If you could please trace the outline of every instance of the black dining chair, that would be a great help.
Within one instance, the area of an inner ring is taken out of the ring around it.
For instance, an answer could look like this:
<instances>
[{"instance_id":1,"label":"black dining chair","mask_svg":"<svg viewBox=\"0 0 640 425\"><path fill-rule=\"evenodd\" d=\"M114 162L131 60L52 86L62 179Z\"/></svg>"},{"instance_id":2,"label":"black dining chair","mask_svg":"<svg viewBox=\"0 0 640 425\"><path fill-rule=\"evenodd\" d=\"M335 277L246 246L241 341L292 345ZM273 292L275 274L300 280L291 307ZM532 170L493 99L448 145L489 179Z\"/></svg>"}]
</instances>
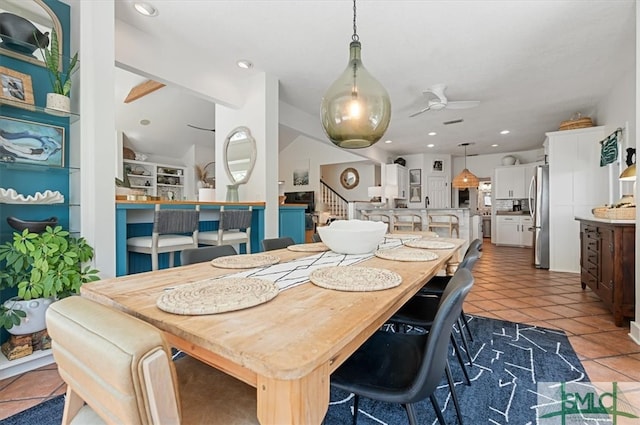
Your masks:
<instances>
[{"instance_id":1,"label":"black dining chair","mask_svg":"<svg viewBox=\"0 0 640 425\"><path fill-rule=\"evenodd\" d=\"M461 268L455 274L442 297L431 327L428 333L399 333L380 330L375 333L331 375L331 386L354 393L354 408L353 425L357 423L359 397L365 397L386 402L402 404L406 411L410 425L418 425L414 404L429 397L440 424L446 424L434 393L445 374L452 389L451 393L459 418L461 418L459 406L448 364L448 348L453 326L460 314L464 299L472 287L473 278L469 270Z\"/></svg>"},{"instance_id":2,"label":"black dining chair","mask_svg":"<svg viewBox=\"0 0 640 425\"><path fill-rule=\"evenodd\" d=\"M392 324L400 328L406 327L408 325L423 328L427 330L431 327L437 311L440 301L454 277L447 277L448 284L444 287L443 292L438 295L430 294L426 294L421 291L413 297L404 305L389 319L388 323ZM473 366L473 361L467 340L463 330L466 322L462 307L457 322L459 328L463 346L466 353L470 366ZM464 269L470 272L479 256L479 251L474 247L471 251L467 252L463 260L459 265L458 270ZM468 386L471 383L459 346L452 333L450 339L456 356L459 362Z\"/></svg>"},{"instance_id":3,"label":"black dining chair","mask_svg":"<svg viewBox=\"0 0 640 425\"><path fill-rule=\"evenodd\" d=\"M469 244L462 261L458 267L465 267L472 270L476 262L481 255L482 247L483 243L482 239L475 239ZM431 279L421 288L420 293L426 295L434 295L440 297L442 294L452 276L436 276ZM469 321L463 310L461 316L461 317L464 322L466 330L470 340L473 341L473 335L472 335ZM477 258L471 260L467 258L474 250L478 252Z\"/></svg>"},{"instance_id":4,"label":"black dining chair","mask_svg":"<svg viewBox=\"0 0 640 425\"><path fill-rule=\"evenodd\" d=\"M266 239L262 240L263 251L269 251L273 250L282 249L295 244L295 241L290 237L282 237L276 238Z\"/></svg>"},{"instance_id":5,"label":"black dining chair","mask_svg":"<svg viewBox=\"0 0 640 425\"><path fill-rule=\"evenodd\" d=\"M231 245L221 245L219 246L209 246L197 248L186 249L181 252L181 264L186 265L210 261L216 258L226 256L237 255L235 248Z\"/></svg>"},{"instance_id":6,"label":"black dining chair","mask_svg":"<svg viewBox=\"0 0 640 425\"><path fill-rule=\"evenodd\" d=\"M322 242L322 240L319 234L317 233L313 233L312 236L312 241L317 243L318 242Z\"/></svg>"}]
</instances>

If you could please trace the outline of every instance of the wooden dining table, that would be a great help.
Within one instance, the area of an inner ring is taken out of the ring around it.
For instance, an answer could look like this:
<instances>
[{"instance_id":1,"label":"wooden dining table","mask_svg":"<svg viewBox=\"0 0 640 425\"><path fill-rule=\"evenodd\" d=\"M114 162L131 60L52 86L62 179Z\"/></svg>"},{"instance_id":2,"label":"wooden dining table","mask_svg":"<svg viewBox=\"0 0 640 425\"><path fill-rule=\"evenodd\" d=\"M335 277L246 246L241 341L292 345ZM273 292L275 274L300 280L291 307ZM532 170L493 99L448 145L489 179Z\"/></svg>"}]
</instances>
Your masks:
<instances>
[{"instance_id":1,"label":"wooden dining table","mask_svg":"<svg viewBox=\"0 0 640 425\"><path fill-rule=\"evenodd\" d=\"M440 238L437 240L454 242L455 248L433 250L438 256L438 260L414 262L393 261L375 257L362 261L358 266L381 268L397 272L402 278L402 284L393 288L375 291L353 292L325 289L308 282L282 291L273 299L263 304L241 310L208 315L190 316L167 313L156 306L156 300L167 289L239 271L214 267L208 262L97 281L81 286L81 295L139 318L161 329L170 345L255 387L257 391L257 416L260 424L320 424L328 410L330 375L432 277L451 263L459 261L460 249L467 240ZM312 254L283 249L269 252L285 262Z\"/></svg>"}]
</instances>

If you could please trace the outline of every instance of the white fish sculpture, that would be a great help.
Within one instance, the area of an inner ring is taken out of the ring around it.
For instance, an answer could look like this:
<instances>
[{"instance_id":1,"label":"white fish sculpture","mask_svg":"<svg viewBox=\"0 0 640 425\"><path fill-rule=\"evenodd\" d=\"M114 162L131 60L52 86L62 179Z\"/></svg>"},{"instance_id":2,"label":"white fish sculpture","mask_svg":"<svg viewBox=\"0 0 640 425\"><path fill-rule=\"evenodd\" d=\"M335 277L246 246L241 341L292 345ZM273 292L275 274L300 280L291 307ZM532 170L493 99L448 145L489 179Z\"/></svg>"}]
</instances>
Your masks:
<instances>
[{"instance_id":1,"label":"white fish sculpture","mask_svg":"<svg viewBox=\"0 0 640 425\"><path fill-rule=\"evenodd\" d=\"M64 196L58 191L45 190L45 193L37 192L33 196L31 195L25 196L17 193L15 189L11 188L5 189L0 187L0 203L13 204L27 203L44 204L64 203Z\"/></svg>"},{"instance_id":2,"label":"white fish sculpture","mask_svg":"<svg viewBox=\"0 0 640 425\"><path fill-rule=\"evenodd\" d=\"M51 137L35 135L27 131L18 133L12 133L0 129L0 152L17 157L37 161L46 161L52 155L62 149L61 144Z\"/></svg>"}]
</instances>

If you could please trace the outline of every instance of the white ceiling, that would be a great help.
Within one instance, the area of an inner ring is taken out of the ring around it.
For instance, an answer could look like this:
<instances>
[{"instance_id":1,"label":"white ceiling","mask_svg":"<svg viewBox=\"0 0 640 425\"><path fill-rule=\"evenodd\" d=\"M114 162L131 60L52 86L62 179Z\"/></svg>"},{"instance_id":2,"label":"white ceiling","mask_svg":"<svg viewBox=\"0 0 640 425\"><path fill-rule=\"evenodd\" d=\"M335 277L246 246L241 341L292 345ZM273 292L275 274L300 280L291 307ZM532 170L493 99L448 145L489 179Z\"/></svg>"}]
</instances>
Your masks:
<instances>
[{"instance_id":1,"label":"white ceiling","mask_svg":"<svg viewBox=\"0 0 640 425\"><path fill-rule=\"evenodd\" d=\"M574 1L558 0L443 1L359 0L357 4L357 25L364 65L386 88L392 100L392 120L384 139L392 139L391 145L379 142L376 146L394 155L428 152L462 155L461 142L475 142L468 150L469 155L534 149L541 146L545 132L557 130L561 121L568 119L576 112L595 116L597 104L623 74L633 69L635 61L635 2L631 0ZM133 11L132 0L117 1L115 17L161 40L181 40L207 55L218 73L238 73L234 63L239 59L250 59L255 66L248 74L265 71L280 80L280 100L317 117L323 93L346 67L352 31L352 2L347 0L266 0L240 1L150 0L159 10L158 17L146 18ZM184 128L187 121L208 128L213 117L202 100L192 98L193 107L176 107L182 94L167 87L136 101L148 119L163 124L162 136L152 136L158 148L186 131L206 139L210 133ZM481 100L480 107L466 110L430 111L413 118L408 114L425 106L421 91L436 83L446 83L448 100ZM134 140L143 136L137 123L143 115L118 110L118 120L127 120L125 131ZM281 127L282 143L290 142L296 135L295 130ZM126 97L119 77L116 101ZM442 122L463 117L463 123L445 127ZM506 137L498 133L505 128L511 131ZM435 143L435 147L428 151L426 143ZM429 131L436 131L438 136L426 136ZM171 118L162 118L162 109Z\"/></svg>"}]
</instances>

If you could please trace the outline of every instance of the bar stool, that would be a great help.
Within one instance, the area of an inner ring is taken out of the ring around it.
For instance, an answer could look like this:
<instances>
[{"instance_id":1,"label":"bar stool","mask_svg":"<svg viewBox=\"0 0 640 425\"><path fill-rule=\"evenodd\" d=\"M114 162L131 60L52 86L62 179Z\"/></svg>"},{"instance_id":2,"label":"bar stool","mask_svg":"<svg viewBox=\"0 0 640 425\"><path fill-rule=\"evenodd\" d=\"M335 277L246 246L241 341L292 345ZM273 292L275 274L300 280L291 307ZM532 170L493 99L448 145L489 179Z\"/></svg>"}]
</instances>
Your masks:
<instances>
[{"instance_id":1,"label":"bar stool","mask_svg":"<svg viewBox=\"0 0 640 425\"><path fill-rule=\"evenodd\" d=\"M246 244L246 254L251 253L251 246L250 242L251 236L252 207L251 206L246 210L225 210L225 206L221 206L220 211L219 225L218 230L200 232L198 236L198 242L203 245L225 245Z\"/></svg>"},{"instance_id":2,"label":"bar stool","mask_svg":"<svg viewBox=\"0 0 640 425\"><path fill-rule=\"evenodd\" d=\"M361 210L361 215L363 220L374 221L381 221L390 224L390 218L388 215L381 212L367 212L363 210L362 212Z\"/></svg>"},{"instance_id":3,"label":"bar stool","mask_svg":"<svg viewBox=\"0 0 640 425\"><path fill-rule=\"evenodd\" d=\"M393 227L394 231L399 230L420 231L423 229L423 225L422 216L418 214L394 214L394 222Z\"/></svg>"},{"instance_id":4,"label":"bar stool","mask_svg":"<svg viewBox=\"0 0 640 425\"><path fill-rule=\"evenodd\" d=\"M154 222L151 236L140 236L127 239L127 250L133 252L142 253L151 255L152 271L158 270L158 255L161 253L169 253L169 267L174 267L174 252L190 248L197 248L199 217L200 209L198 204L194 210L178 209L169 209L161 210L159 204L156 203L154 213ZM190 235L185 235L185 233L190 233Z\"/></svg>"},{"instance_id":5,"label":"bar stool","mask_svg":"<svg viewBox=\"0 0 640 425\"><path fill-rule=\"evenodd\" d=\"M455 230L457 239L459 236L459 220L457 216L453 214L429 214L428 217L429 221L428 228L431 231L436 231L432 229L441 228L448 228L449 233L449 237L453 237L453 231ZM434 218L441 218L441 220L434 220Z\"/></svg>"}]
</instances>

